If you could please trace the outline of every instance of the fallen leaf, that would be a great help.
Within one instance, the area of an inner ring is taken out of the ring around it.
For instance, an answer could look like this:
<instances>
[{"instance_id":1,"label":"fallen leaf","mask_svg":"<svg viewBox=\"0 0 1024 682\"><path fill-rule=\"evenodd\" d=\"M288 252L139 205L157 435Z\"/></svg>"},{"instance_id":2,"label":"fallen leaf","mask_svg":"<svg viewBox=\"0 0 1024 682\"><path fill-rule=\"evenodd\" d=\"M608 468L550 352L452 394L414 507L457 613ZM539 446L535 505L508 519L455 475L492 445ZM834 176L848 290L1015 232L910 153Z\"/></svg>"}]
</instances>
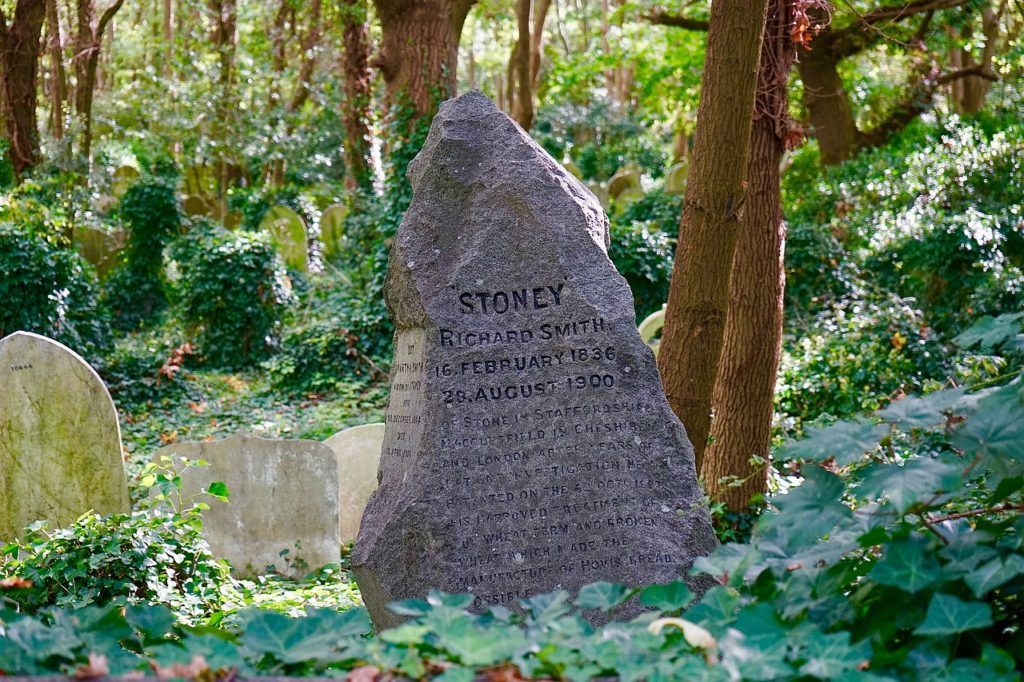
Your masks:
<instances>
[{"instance_id":1,"label":"fallen leaf","mask_svg":"<svg viewBox=\"0 0 1024 682\"><path fill-rule=\"evenodd\" d=\"M187 403L188 408L197 414L201 414L205 412L207 408L207 403L205 401L198 403L191 401Z\"/></svg>"},{"instance_id":2,"label":"fallen leaf","mask_svg":"<svg viewBox=\"0 0 1024 682\"><path fill-rule=\"evenodd\" d=\"M150 664L158 679L163 680L177 678L196 679L210 673L210 668L204 657L200 655L194 655L189 664L172 664L171 666L163 667L151 661Z\"/></svg>"},{"instance_id":3,"label":"fallen leaf","mask_svg":"<svg viewBox=\"0 0 1024 682\"><path fill-rule=\"evenodd\" d=\"M345 679L348 682L374 682L381 671L373 666L361 666L350 671Z\"/></svg>"},{"instance_id":4,"label":"fallen leaf","mask_svg":"<svg viewBox=\"0 0 1024 682\"><path fill-rule=\"evenodd\" d=\"M160 442L166 445L172 444L178 442L178 432L179 431L175 430L171 432L166 432L159 435Z\"/></svg>"},{"instance_id":5,"label":"fallen leaf","mask_svg":"<svg viewBox=\"0 0 1024 682\"><path fill-rule=\"evenodd\" d=\"M18 589L29 589L33 587L33 582L30 580L22 578L19 576L14 576L0 580L0 589L5 589L9 590Z\"/></svg>"},{"instance_id":6,"label":"fallen leaf","mask_svg":"<svg viewBox=\"0 0 1024 682\"><path fill-rule=\"evenodd\" d=\"M79 665L74 672L74 678L79 679L92 679L104 677L109 675L109 665L107 656L100 654L90 653L88 656L88 663L84 665Z\"/></svg>"}]
</instances>

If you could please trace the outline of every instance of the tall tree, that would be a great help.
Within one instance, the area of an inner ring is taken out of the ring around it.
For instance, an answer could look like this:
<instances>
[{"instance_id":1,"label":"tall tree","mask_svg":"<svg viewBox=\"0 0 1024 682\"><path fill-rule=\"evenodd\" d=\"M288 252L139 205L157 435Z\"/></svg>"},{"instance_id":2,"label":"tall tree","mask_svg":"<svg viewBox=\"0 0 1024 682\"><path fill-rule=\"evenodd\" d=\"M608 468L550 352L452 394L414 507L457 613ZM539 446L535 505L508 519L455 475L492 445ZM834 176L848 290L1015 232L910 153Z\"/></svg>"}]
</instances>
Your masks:
<instances>
[{"instance_id":1,"label":"tall tree","mask_svg":"<svg viewBox=\"0 0 1024 682\"><path fill-rule=\"evenodd\" d=\"M218 55L218 74L216 100L216 116L212 133L217 149L216 171L218 194L218 213L222 218L227 212L227 191L230 184L231 166L227 151L227 139L230 131L235 98L234 85L234 68L237 49L237 33L238 11L237 0L208 0L208 6L213 22L212 38Z\"/></svg>"},{"instance_id":2,"label":"tall tree","mask_svg":"<svg viewBox=\"0 0 1024 682\"><path fill-rule=\"evenodd\" d=\"M97 82L97 71L103 40L107 29L114 17L124 4L124 0L116 0L101 13L98 22L95 18L96 10L93 0L77 0L76 10L77 24L74 45L73 65L75 76L75 111L81 125L81 134L78 151L84 157L88 158L91 151L92 137L92 114L93 100Z\"/></svg>"},{"instance_id":3,"label":"tall tree","mask_svg":"<svg viewBox=\"0 0 1024 682\"><path fill-rule=\"evenodd\" d=\"M793 0L769 0L762 47L747 169L747 199L733 257L729 308L725 326L724 343L713 395L712 439L703 460L701 475L711 497L735 510L744 508L755 495L764 493L774 404L774 391L781 346L785 274L783 264L785 229L781 208L780 167L789 134L788 98L787 93L789 71L794 58L794 45L791 35ZM765 463L750 463L754 455Z\"/></svg>"},{"instance_id":4,"label":"tall tree","mask_svg":"<svg viewBox=\"0 0 1024 682\"><path fill-rule=\"evenodd\" d=\"M730 273L746 195L745 177L763 27L767 0L737 0L712 3L705 61L692 158L658 364L670 405L683 423L694 446L699 470L709 432L711 405L729 303Z\"/></svg>"},{"instance_id":5,"label":"tall tree","mask_svg":"<svg viewBox=\"0 0 1024 682\"><path fill-rule=\"evenodd\" d=\"M379 68L384 78L388 107L411 105L413 120L433 115L439 102L454 95L456 91L456 70L458 45L467 14L475 0L374 0L382 31L381 44L373 65Z\"/></svg>"},{"instance_id":6,"label":"tall tree","mask_svg":"<svg viewBox=\"0 0 1024 682\"><path fill-rule=\"evenodd\" d=\"M47 48L49 56L50 75L49 73L50 87L51 119L50 123L51 131L55 139L59 140L63 138L64 122L64 104L67 94L67 85L64 65L63 46L58 9L56 0L46 0Z\"/></svg>"},{"instance_id":7,"label":"tall tree","mask_svg":"<svg viewBox=\"0 0 1024 682\"><path fill-rule=\"evenodd\" d=\"M26 170L38 164L40 158L36 112L37 100L37 71L41 46L41 33L45 15L45 3L40 0L18 0L11 21L0 8L0 81L5 128L9 145L9 157L16 177L20 178Z\"/></svg>"},{"instance_id":8,"label":"tall tree","mask_svg":"<svg viewBox=\"0 0 1024 682\"><path fill-rule=\"evenodd\" d=\"M367 0L342 0L340 9L343 34L342 61L344 84L343 118L346 135L345 159L347 170L346 184L350 190L358 188L368 190L372 187L372 175L370 134L371 74L369 65L370 43Z\"/></svg>"},{"instance_id":9,"label":"tall tree","mask_svg":"<svg viewBox=\"0 0 1024 682\"><path fill-rule=\"evenodd\" d=\"M552 0L517 0L517 40L510 57L508 72L508 84L507 97L511 114L523 128L529 129L532 125L535 114L534 100L539 82L544 29Z\"/></svg>"},{"instance_id":10,"label":"tall tree","mask_svg":"<svg viewBox=\"0 0 1024 682\"><path fill-rule=\"evenodd\" d=\"M966 114L977 114L982 108L993 81L983 74L992 74L992 65L1000 38L1000 23L1008 7L1008 0L1001 0L997 6L987 5L982 8L980 14L980 30L983 43L980 49L972 49L975 37L976 21L969 21L963 26L959 37L961 44L951 48L949 63L955 70L978 69L980 74L968 75L952 84L951 91L952 100L957 111Z\"/></svg>"}]
</instances>

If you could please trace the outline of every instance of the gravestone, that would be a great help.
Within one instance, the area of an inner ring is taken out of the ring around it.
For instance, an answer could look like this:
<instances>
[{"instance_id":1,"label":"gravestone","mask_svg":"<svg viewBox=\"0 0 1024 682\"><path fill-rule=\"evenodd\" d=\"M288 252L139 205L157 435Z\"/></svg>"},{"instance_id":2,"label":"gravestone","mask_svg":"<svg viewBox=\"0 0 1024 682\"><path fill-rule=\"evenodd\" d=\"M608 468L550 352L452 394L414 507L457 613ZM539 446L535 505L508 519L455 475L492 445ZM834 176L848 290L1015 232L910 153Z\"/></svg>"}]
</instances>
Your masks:
<instances>
[{"instance_id":1,"label":"gravestone","mask_svg":"<svg viewBox=\"0 0 1024 682\"><path fill-rule=\"evenodd\" d=\"M111 186L111 192L117 198L123 197L134 182L140 178L140 172L134 167L127 164L116 169L113 175Z\"/></svg>"},{"instance_id":2,"label":"gravestone","mask_svg":"<svg viewBox=\"0 0 1024 682\"><path fill-rule=\"evenodd\" d=\"M376 627L387 627L400 619L385 607L390 601L423 596L431 589L474 594L477 610L497 605L515 609L523 597L602 580L637 585L684 578L695 557L711 551L716 543L694 470L692 446L665 399L652 352L638 336L631 290L607 257L608 222L596 198L480 92L472 92L442 104L421 152L408 168L414 195L391 250L385 300L396 329L380 483L365 510L352 558L354 574Z\"/></svg>"},{"instance_id":3,"label":"gravestone","mask_svg":"<svg viewBox=\"0 0 1024 682\"><path fill-rule=\"evenodd\" d=\"M344 236L344 223L348 213L348 207L343 204L334 204L323 211L320 219L321 237L324 247L324 254L328 259L332 259L340 253Z\"/></svg>"},{"instance_id":4,"label":"gravestone","mask_svg":"<svg viewBox=\"0 0 1024 682\"><path fill-rule=\"evenodd\" d=\"M307 271L308 247L305 223L300 216L288 207L278 205L270 208L261 221L260 228L267 231L271 236L279 253L286 264L294 270Z\"/></svg>"},{"instance_id":5,"label":"gravestone","mask_svg":"<svg viewBox=\"0 0 1024 682\"><path fill-rule=\"evenodd\" d=\"M112 400L100 377L80 356L56 341L29 332L17 332L0 340L0 543L16 538L28 524L45 519L54 527L67 526L88 511L104 514L127 512L130 507L117 414Z\"/></svg>"},{"instance_id":6,"label":"gravestone","mask_svg":"<svg viewBox=\"0 0 1024 682\"><path fill-rule=\"evenodd\" d=\"M167 445L156 453L155 462L164 457L206 460L210 467L189 467L182 475L183 494L190 496L207 489L213 482L225 482L229 491L229 502L209 501L210 509L203 513L203 535L215 555L227 559L238 576L261 574L269 565L282 574L297 578L328 563L337 563L340 558L337 463L333 451L322 443L308 440L272 440L241 433L221 441Z\"/></svg>"},{"instance_id":7,"label":"gravestone","mask_svg":"<svg viewBox=\"0 0 1024 682\"><path fill-rule=\"evenodd\" d=\"M88 226L75 226L73 233L73 242L76 250L89 262L94 265L100 277L104 277L119 261L118 256L126 244L127 240L127 233L122 230L107 231Z\"/></svg>"},{"instance_id":8,"label":"gravestone","mask_svg":"<svg viewBox=\"0 0 1024 682\"><path fill-rule=\"evenodd\" d=\"M608 180L607 190L610 197L616 199L627 189L641 190L641 178L640 174L635 168L629 167L625 167L617 170L615 174Z\"/></svg>"},{"instance_id":9,"label":"gravestone","mask_svg":"<svg viewBox=\"0 0 1024 682\"><path fill-rule=\"evenodd\" d=\"M338 462L340 525L341 541L347 543L355 540L358 532L360 520L366 505L372 493L377 487L377 476L385 429L383 422L353 427L342 431L330 437L324 442L336 455Z\"/></svg>"},{"instance_id":10,"label":"gravestone","mask_svg":"<svg viewBox=\"0 0 1024 682\"><path fill-rule=\"evenodd\" d=\"M685 162L679 162L670 167L666 173L664 184L664 191L668 194L684 194L686 188L688 173L688 164Z\"/></svg>"},{"instance_id":11,"label":"gravestone","mask_svg":"<svg viewBox=\"0 0 1024 682\"><path fill-rule=\"evenodd\" d=\"M201 195L186 195L182 201L182 208L186 215L193 217L207 215L210 213L210 207Z\"/></svg>"}]
</instances>

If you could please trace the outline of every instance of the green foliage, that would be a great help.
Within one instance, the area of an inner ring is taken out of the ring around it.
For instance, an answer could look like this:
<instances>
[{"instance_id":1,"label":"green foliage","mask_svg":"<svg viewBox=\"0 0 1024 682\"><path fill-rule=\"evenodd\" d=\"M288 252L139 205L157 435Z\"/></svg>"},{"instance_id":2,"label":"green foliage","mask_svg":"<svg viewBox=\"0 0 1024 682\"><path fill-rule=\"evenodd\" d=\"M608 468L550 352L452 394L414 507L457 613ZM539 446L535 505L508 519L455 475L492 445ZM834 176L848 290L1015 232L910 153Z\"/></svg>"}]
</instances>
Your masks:
<instances>
[{"instance_id":1,"label":"green foliage","mask_svg":"<svg viewBox=\"0 0 1024 682\"><path fill-rule=\"evenodd\" d=\"M200 500L182 498L180 473L169 461L149 465L143 473L142 486L146 492L153 488L153 497L141 499L133 513L104 516L88 514L66 529L48 529L43 521L33 525L24 539L6 545L0 555L0 575L16 576L31 583L29 587L11 592L5 596L23 612L33 613L53 606L77 610L89 605L105 605L115 602L167 604L182 621L195 621L222 608L229 595L224 592L231 582L227 564L211 556L207 545L200 535L202 527L201 510L207 507Z\"/></svg>"},{"instance_id":2,"label":"green foliage","mask_svg":"<svg viewBox=\"0 0 1024 682\"><path fill-rule=\"evenodd\" d=\"M292 303L292 292L283 265L265 236L229 231L214 226L196 229L174 245L173 254L180 267L178 311L181 317L198 339L198 346L203 357L215 366L240 367L261 359L276 345L286 308Z\"/></svg>"},{"instance_id":3,"label":"green foliage","mask_svg":"<svg viewBox=\"0 0 1024 682\"><path fill-rule=\"evenodd\" d=\"M0 226L0 291L0 338L19 330L35 332L58 340L85 355L91 356L108 345L108 323L99 302L95 272L78 254L68 248L55 245L36 232L3 222Z\"/></svg>"},{"instance_id":4,"label":"green foliage","mask_svg":"<svg viewBox=\"0 0 1024 682\"><path fill-rule=\"evenodd\" d=\"M121 199L119 215L129 228L129 239L123 263L112 272L106 283L106 299L120 328L132 329L153 318L165 308L168 300L166 276L164 270L164 248L180 230L181 222L174 190L165 178L153 178L136 181Z\"/></svg>"},{"instance_id":5,"label":"green foliage","mask_svg":"<svg viewBox=\"0 0 1024 682\"><path fill-rule=\"evenodd\" d=\"M672 271L675 241L664 233L655 229L647 222L627 222L613 221L610 230L611 241L609 256L622 276L628 281L633 294L637 318L640 320L661 308L667 300Z\"/></svg>"},{"instance_id":6,"label":"green foliage","mask_svg":"<svg viewBox=\"0 0 1024 682\"><path fill-rule=\"evenodd\" d=\"M778 410L785 415L803 420L812 420L823 414L846 416L864 410L878 409L885 402L887 395L899 390L910 391L923 385L926 380L943 378L945 370L941 348L922 320L921 313L905 301L889 296L863 293L859 296L844 298L821 312L810 322L795 326L785 344L777 390Z\"/></svg>"}]
</instances>

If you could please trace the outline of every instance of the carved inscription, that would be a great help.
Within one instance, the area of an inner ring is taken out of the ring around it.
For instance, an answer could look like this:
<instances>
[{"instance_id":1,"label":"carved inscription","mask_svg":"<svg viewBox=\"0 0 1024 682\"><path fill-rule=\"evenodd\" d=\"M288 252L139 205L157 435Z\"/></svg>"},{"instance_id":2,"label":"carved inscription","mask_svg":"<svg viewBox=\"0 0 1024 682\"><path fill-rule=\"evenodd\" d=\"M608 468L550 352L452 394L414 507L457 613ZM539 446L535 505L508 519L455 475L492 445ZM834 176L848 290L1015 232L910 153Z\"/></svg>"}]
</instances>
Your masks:
<instances>
[{"instance_id":1,"label":"carved inscription","mask_svg":"<svg viewBox=\"0 0 1024 682\"><path fill-rule=\"evenodd\" d=\"M404 424L404 408L418 400L436 401L450 414L430 437L436 450L445 453L441 461L444 506L460 533L462 546L449 548L459 559L454 589L477 594L477 606L511 604L534 593L523 584L551 585L575 574L607 566L676 563L680 558L670 553L650 553L633 549L637 533L656 533L671 509L651 508L641 493L666 473L651 470L668 463L650 459L651 445L643 437L650 420L661 417L656 406L623 389L635 368L620 354L614 324L600 316L569 320L559 313L573 294L571 285L527 282L509 291L453 291L450 305L461 315L472 316L461 329L440 328L428 338L418 330L400 334L388 421L400 424L385 444L385 456L408 456L414 424ZM421 395L419 382L404 379L407 371L456 381L439 382L436 394ZM434 345L429 356L441 360L423 368L415 349L421 342ZM528 323L509 328L500 323L511 310ZM489 550L483 553L479 551L481 537Z\"/></svg>"}]
</instances>

